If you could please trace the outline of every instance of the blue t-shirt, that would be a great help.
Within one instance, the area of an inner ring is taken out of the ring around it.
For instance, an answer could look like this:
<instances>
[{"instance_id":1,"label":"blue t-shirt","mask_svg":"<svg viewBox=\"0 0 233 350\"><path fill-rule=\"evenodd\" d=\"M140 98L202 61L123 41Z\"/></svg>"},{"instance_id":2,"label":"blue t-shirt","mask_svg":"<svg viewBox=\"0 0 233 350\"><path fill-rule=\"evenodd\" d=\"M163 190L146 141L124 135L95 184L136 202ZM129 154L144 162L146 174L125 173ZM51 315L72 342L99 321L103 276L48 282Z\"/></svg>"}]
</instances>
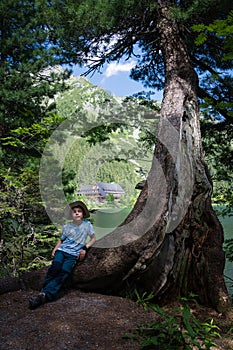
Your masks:
<instances>
[{"instance_id":1,"label":"blue t-shirt","mask_svg":"<svg viewBox=\"0 0 233 350\"><path fill-rule=\"evenodd\" d=\"M58 249L72 255L77 256L80 252L85 244L86 240L88 236L92 237L94 234L94 230L92 224L87 220L83 220L80 225L75 225L71 223L65 224L63 227L61 239L62 242Z\"/></svg>"}]
</instances>

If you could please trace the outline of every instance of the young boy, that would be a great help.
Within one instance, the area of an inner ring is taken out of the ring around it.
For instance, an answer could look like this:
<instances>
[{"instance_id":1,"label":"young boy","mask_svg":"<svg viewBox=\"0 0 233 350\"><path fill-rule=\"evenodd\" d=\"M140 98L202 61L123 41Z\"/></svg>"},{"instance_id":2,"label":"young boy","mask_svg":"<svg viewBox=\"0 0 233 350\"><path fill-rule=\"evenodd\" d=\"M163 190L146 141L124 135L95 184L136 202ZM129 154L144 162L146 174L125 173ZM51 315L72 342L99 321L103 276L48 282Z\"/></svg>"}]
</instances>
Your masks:
<instances>
[{"instance_id":1,"label":"young boy","mask_svg":"<svg viewBox=\"0 0 233 350\"><path fill-rule=\"evenodd\" d=\"M85 204L81 201L76 201L69 204L69 210L72 210L69 217L73 219L72 223L65 224L63 227L61 239L52 251L52 255L53 259L52 264L49 268L43 284L43 287L40 293L36 296L29 299L29 308L34 309L48 301L53 301L62 287L64 283L70 275L74 266L78 260L81 261L85 258L87 251L96 241L96 237L92 225L88 220L83 220L90 216L89 212ZM86 244L87 235L91 237L90 241Z\"/></svg>"}]
</instances>

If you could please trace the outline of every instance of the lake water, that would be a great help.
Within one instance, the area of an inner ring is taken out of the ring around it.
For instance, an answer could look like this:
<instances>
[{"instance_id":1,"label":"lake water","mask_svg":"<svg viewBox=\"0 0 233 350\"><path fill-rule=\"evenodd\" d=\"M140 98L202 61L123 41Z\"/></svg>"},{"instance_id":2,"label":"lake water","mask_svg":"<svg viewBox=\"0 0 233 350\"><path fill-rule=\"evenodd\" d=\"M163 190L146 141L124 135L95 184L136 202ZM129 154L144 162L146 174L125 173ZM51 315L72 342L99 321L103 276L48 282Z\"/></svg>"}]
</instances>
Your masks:
<instances>
[{"instance_id":1,"label":"lake water","mask_svg":"<svg viewBox=\"0 0 233 350\"><path fill-rule=\"evenodd\" d=\"M233 296L233 262L230 262L227 258L226 261L224 272L225 280L228 291L230 296ZM224 217L219 217L219 219L222 224L224 231L224 239L233 239L233 216L230 217L228 216Z\"/></svg>"}]
</instances>

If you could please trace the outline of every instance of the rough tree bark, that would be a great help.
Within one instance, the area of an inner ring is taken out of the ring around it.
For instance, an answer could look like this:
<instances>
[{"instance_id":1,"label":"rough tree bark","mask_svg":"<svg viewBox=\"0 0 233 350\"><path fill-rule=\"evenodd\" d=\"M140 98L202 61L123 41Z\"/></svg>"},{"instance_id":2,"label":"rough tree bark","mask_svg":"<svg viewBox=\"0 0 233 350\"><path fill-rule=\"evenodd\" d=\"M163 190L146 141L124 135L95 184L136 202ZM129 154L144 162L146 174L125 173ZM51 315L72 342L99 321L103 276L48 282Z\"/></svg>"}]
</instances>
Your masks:
<instances>
[{"instance_id":1,"label":"rough tree bark","mask_svg":"<svg viewBox=\"0 0 233 350\"><path fill-rule=\"evenodd\" d=\"M159 30L162 43L166 72L166 80L161 112L158 140L151 169L144 187L132 211L123 224L110 234L102 239L88 252L88 256L84 262L79 263L73 274L73 286L81 289L124 295L137 288L139 292L153 292L157 303L165 303L181 296L187 295L191 292L197 294L200 302L223 312L230 304L223 276L225 257L222 249L223 237L223 231L220 223L211 205L212 184L209 175L202 153L197 96L198 78L192 67L184 44L179 34L179 29L175 21L169 18L168 9L161 4ZM31 279L25 277L25 283L31 286Z\"/></svg>"}]
</instances>

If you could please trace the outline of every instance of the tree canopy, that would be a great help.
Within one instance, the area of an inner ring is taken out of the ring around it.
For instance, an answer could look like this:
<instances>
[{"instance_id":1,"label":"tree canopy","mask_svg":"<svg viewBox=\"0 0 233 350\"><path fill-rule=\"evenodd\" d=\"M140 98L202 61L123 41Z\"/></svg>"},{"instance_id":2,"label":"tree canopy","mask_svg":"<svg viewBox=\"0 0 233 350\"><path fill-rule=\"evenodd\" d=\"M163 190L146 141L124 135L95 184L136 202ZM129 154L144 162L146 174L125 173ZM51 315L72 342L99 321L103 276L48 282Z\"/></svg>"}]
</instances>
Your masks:
<instances>
[{"instance_id":1,"label":"tree canopy","mask_svg":"<svg viewBox=\"0 0 233 350\"><path fill-rule=\"evenodd\" d=\"M94 3L88 0L81 3L71 0L61 2L53 1L51 19L53 11L57 11L51 22L53 36L57 37L57 42L64 49L63 53L71 63L84 64L88 67L87 73L100 68L106 63L124 57L127 61L131 56L138 60L137 66L133 69L131 74L132 78L143 82L145 86L161 89L164 87L165 71L163 56L163 49L159 40L158 13L159 1L98 1ZM228 1L210 0L196 1L165 1L170 10L170 16L179 23L179 32L186 45L192 65L199 77L199 86L198 95L202 100L206 100L211 108L211 113L220 114L227 122L231 122L232 112L232 82L231 71L233 62L232 57L232 6Z\"/></svg>"},{"instance_id":2,"label":"tree canopy","mask_svg":"<svg viewBox=\"0 0 233 350\"><path fill-rule=\"evenodd\" d=\"M45 1L25 1L11 0L9 1L1 1L0 10L1 19L0 26L0 43L1 47L0 58L0 82L1 86L0 95L0 120L1 130L0 134L3 139L3 144L14 146L11 142L12 138L8 139L11 135L11 131L19 127L30 127L33 123L40 122L46 114L54 105L52 104L54 95L65 88L64 81L68 76L68 72L65 70L52 69L62 62L60 55L59 48L54 46L48 37L48 30L44 16L44 12L47 6Z\"/></svg>"}]
</instances>

